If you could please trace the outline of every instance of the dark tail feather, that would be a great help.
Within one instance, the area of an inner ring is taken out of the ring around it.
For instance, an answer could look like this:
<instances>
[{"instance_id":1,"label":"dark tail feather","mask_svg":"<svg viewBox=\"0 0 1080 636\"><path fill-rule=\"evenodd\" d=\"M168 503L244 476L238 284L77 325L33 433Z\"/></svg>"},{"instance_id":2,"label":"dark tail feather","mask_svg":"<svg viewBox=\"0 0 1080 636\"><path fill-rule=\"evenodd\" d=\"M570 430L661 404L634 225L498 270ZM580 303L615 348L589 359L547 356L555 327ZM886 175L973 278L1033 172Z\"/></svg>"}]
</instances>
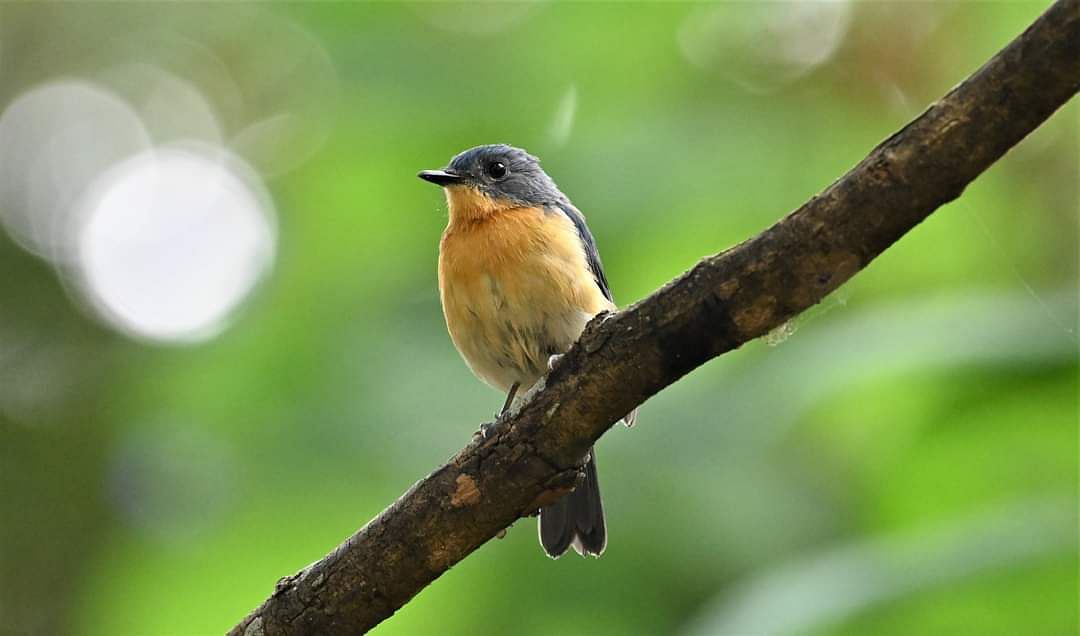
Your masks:
<instances>
[{"instance_id":1,"label":"dark tail feather","mask_svg":"<svg viewBox=\"0 0 1080 636\"><path fill-rule=\"evenodd\" d=\"M590 450L590 457L585 467L585 480L571 493L552 505L541 509L539 521L540 542L545 552L552 558L558 558L571 546L581 555L601 556L606 546L606 526L598 481L594 450Z\"/></svg>"}]
</instances>

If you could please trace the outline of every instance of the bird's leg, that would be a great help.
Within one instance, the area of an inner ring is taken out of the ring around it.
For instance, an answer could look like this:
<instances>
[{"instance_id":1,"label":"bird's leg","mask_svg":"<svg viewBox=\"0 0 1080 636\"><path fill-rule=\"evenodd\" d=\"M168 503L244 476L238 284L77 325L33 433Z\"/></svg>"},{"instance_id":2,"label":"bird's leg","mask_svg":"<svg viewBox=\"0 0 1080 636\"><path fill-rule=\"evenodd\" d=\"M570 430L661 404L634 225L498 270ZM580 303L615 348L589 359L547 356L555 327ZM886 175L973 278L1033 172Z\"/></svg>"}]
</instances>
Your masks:
<instances>
[{"instance_id":1,"label":"bird's leg","mask_svg":"<svg viewBox=\"0 0 1080 636\"><path fill-rule=\"evenodd\" d=\"M521 383L515 382L510 388L503 406L498 415L499 417L508 410L512 403L518 389Z\"/></svg>"},{"instance_id":2,"label":"bird's leg","mask_svg":"<svg viewBox=\"0 0 1080 636\"><path fill-rule=\"evenodd\" d=\"M512 403L520 384L516 382L511 386L503 406L499 412L495 414L496 420L504 414L508 410ZM481 424L480 429L477 434L483 439L488 439L493 432L495 422L486 422Z\"/></svg>"}]
</instances>

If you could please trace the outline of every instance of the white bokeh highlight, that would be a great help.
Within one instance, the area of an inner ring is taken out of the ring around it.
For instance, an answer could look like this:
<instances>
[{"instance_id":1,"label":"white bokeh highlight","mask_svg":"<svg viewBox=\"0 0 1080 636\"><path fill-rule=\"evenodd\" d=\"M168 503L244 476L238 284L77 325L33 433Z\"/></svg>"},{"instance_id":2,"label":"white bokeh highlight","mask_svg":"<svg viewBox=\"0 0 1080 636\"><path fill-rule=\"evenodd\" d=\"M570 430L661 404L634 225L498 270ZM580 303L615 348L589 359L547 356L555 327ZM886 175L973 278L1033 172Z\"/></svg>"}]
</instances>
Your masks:
<instances>
[{"instance_id":1,"label":"white bokeh highlight","mask_svg":"<svg viewBox=\"0 0 1080 636\"><path fill-rule=\"evenodd\" d=\"M87 194L80 207L80 220L74 227L78 258L77 281L80 292L109 324L137 338L170 342L198 342L216 335L226 326L229 316L267 272L273 260L277 231L270 200L246 167L233 157L181 147L167 147L137 155L106 172Z\"/></svg>"},{"instance_id":2,"label":"white bokeh highlight","mask_svg":"<svg viewBox=\"0 0 1080 636\"><path fill-rule=\"evenodd\" d=\"M22 247L53 266L62 284L79 307L126 336L153 342L199 342L218 334L272 264L277 240L273 204L262 183L300 167L323 146L333 125L341 92L337 71L324 45L294 20L262 9L239 8L210 23L196 14L145 15L139 25L101 45L94 62L50 57L50 46L30 47L27 54L46 60L37 74L45 83L12 89L14 99L0 112L0 228ZM96 43L99 34L72 22L69 35L74 43Z\"/></svg>"},{"instance_id":3,"label":"white bokeh highlight","mask_svg":"<svg viewBox=\"0 0 1080 636\"><path fill-rule=\"evenodd\" d=\"M116 162L150 147L150 139L140 118L128 104L107 89L84 80L61 80L34 88L20 95L0 116L0 221L15 241L29 251L59 264L68 264L72 246L66 242L68 221L75 203L96 176Z\"/></svg>"}]
</instances>

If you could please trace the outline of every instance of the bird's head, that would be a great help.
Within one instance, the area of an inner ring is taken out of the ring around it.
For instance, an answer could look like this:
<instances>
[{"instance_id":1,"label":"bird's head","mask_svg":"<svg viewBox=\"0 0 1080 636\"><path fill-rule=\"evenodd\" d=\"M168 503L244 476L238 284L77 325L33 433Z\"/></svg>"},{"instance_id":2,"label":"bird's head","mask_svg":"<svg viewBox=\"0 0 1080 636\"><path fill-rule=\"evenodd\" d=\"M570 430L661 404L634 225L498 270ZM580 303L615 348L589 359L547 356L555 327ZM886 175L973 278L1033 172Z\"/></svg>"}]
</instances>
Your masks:
<instances>
[{"instance_id":1,"label":"bird's head","mask_svg":"<svg viewBox=\"0 0 1080 636\"><path fill-rule=\"evenodd\" d=\"M445 189L452 219L465 219L480 218L499 211L516 208L540 206L557 202L564 197L551 179L542 169L537 158L521 149L503 144L495 144L475 147L456 155L445 169L421 171L418 176Z\"/></svg>"}]
</instances>

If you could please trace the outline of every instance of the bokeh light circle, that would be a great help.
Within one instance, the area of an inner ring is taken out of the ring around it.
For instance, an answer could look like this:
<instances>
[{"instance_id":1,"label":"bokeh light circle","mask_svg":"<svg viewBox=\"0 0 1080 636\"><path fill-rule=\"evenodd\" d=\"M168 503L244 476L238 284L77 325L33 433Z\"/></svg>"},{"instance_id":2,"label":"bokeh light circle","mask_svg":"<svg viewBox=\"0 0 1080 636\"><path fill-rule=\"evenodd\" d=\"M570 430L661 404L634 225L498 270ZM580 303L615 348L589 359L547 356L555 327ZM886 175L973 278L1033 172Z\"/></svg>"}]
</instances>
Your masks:
<instances>
[{"instance_id":1,"label":"bokeh light circle","mask_svg":"<svg viewBox=\"0 0 1080 636\"><path fill-rule=\"evenodd\" d=\"M244 13L243 21L206 30L202 35L211 47L226 54L230 70L243 99L244 111L241 125L230 129L229 147L268 180L296 169L309 160L325 143L336 117L341 88L337 70L324 43L296 21L271 12L258 10Z\"/></svg>"},{"instance_id":2,"label":"bokeh light circle","mask_svg":"<svg viewBox=\"0 0 1080 636\"><path fill-rule=\"evenodd\" d=\"M269 198L247 168L233 157L179 146L143 153L115 166L99 179L80 206L80 222L75 226L80 290L98 313L114 327L136 337L157 341L190 342L208 339L223 329L230 315L272 265L277 233Z\"/></svg>"},{"instance_id":3,"label":"bokeh light circle","mask_svg":"<svg viewBox=\"0 0 1080 636\"><path fill-rule=\"evenodd\" d=\"M109 67L96 75L102 84L108 86L128 101L140 116L150 136L155 144L195 141L213 145L222 145L223 134L218 115L206 96L194 82L171 71L153 64L139 62L121 64Z\"/></svg>"},{"instance_id":4,"label":"bokeh light circle","mask_svg":"<svg viewBox=\"0 0 1080 636\"><path fill-rule=\"evenodd\" d=\"M72 246L66 243L66 228L76 203L87 186L104 170L116 162L149 148L150 139L139 117L127 103L101 86L83 80L60 80L31 89L19 96L0 116L0 221L15 241L31 252L59 263L68 262Z\"/></svg>"},{"instance_id":5,"label":"bokeh light circle","mask_svg":"<svg viewBox=\"0 0 1080 636\"><path fill-rule=\"evenodd\" d=\"M677 42L683 55L691 64L704 70L715 70L745 90L755 93L767 93L778 90L822 65L832 58L848 33L853 13L850 0L837 0L826 2L804 0L795 2L705 4L692 10L677 32Z\"/></svg>"}]
</instances>

